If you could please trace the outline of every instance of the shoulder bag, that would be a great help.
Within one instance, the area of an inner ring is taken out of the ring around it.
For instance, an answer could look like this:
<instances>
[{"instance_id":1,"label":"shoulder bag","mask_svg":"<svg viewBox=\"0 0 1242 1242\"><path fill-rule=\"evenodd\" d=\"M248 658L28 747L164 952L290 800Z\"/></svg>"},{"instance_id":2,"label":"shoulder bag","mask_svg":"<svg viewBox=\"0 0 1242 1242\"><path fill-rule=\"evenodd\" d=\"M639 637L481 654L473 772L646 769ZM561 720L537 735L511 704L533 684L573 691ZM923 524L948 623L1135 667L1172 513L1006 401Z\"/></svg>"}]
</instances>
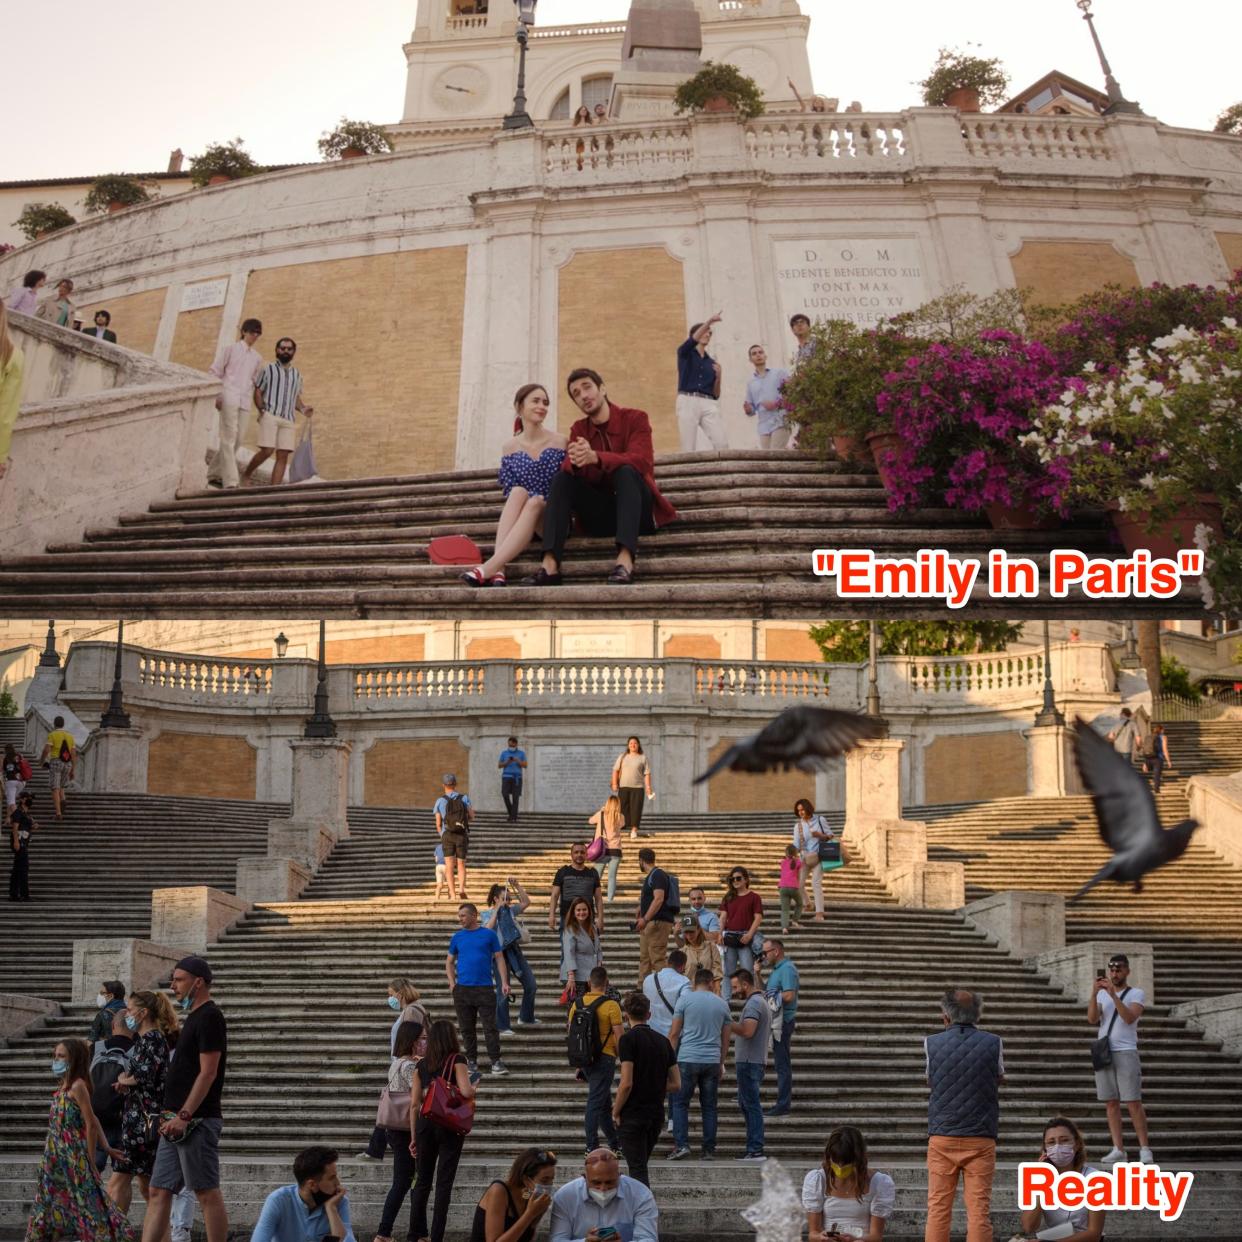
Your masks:
<instances>
[{"instance_id":1,"label":"shoulder bag","mask_svg":"<svg viewBox=\"0 0 1242 1242\"><path fill-rule=\"evenodd\" d=\"M393 1090L387 1085L381 1090L376 1117L375 1125L390 1129L404 1131L409 1129L409 1119L411 1095L411 1089Z\"/></svg>"},{"instance_id":2,"label":"shoulder bag","mask_svg":"<svg viewBox=\"0 0 1242 1242\"><path fill-rule=\"evenodd\" d=\"M596 835L586 850L586 860L590 863L595 863L605 856L607 847L602 821L596 828Z\"/></svg>"},{"instance_id":3,"label":"shoulder bag","mask_svg":"<svg viewBox=\"0 0 1242 1242\"><path fill-rule=\"evenodd\" d=\"M1114 1011L1104 1036L1092 1041L1090 1046L1091 1050L1091 1058L1093 1069L1102 1070L1110 1067L1113 1063L1113 1057L1110 1040L1112 1030L1120 1013L1115 1006ZM1131 988L1127 987L1120 993L1119 1000L1123 1001Z\"/></svg>"},{"instance_id":4,"label":"shoulder bag","mask_svg":"<svg viewBox=\"0 0 1242 1242\"><path fill-rule=\"evenodd\" d=\"M443 1072L431 1080L424 1092L421 1106L420 1115L434 1124L460 1136L466 1136L472 1129L475 1111L475 1100L464 1098L454 1079L457 1056L451 1056L445 1066Z\"/></svg>"}]
</instances>

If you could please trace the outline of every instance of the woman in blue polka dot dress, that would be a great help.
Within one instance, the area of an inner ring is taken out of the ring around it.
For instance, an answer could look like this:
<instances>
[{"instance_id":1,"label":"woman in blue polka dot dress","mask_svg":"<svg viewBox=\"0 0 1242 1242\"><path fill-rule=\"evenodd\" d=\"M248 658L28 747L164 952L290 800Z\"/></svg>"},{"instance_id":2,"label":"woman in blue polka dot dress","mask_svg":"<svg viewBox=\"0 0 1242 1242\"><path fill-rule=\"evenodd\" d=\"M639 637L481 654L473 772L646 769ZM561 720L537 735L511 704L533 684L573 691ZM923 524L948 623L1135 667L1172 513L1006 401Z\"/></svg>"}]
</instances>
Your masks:
<instances>
[{"instance_id":1,"label":"woman in blue polka dot dress","mask_svg":"<svg viewBox=\"0 0 1242 1242\"><path fill-rule=\"evenodd\" d=\"M489 560L461 575L463 582L475 587L505 585L505 566L525 551L534 535L541 532L543 515L549 490L566 457L567 438L544 427L550 408L549 394L542 385L530 384L519 389L515 397L515 436L503 446L498 480L506 498L499 521L493 554Z\"/></svg>"}]
</instances>

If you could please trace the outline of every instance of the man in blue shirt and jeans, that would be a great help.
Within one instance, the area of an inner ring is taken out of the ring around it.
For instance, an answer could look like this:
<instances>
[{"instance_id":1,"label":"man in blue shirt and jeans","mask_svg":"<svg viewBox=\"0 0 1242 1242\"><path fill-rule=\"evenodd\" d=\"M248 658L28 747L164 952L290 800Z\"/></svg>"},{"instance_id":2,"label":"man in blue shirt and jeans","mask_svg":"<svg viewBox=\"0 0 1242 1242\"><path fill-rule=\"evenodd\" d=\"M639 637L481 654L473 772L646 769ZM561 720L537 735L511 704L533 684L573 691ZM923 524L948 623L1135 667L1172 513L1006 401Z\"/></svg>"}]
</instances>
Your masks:
<instances>
[{"instance_id":1,"label":"man in blue shirt and jeans","mask_svg":"<svg viewBox=\"0 0 1242 1242\"><path fill-rule=\"evenodd\" d=\"M517 823L524 771L527 766L525 752L518 747L518 739L512 735L508 739L508 747L501 753L498 764L502 773L502 797L510 823Z\"/></svg>"},{"instance_id":2,"label":"man in blue shirt and jeans","mask_svg":"<svg viewBox=\"0 0 1242 1242\"><path fill-rule=\"evenodd\" d=\"M727 450L728 442L718 404L721 388L722 371L720 364L705 354L715 324L721 320L721 313L716 313L705 322L693 325L687 339L677 350L678 378L678 392L676 408L682 452L694 452L698 432L701 428L714 450L719 451Z\"/></svg>"},{"instance_id":3,"label":"man in blue shirt and jeans","mask_svg":"<svg viewBox=\"0 0 1242 1242\"><path fill-rule=\"evenodd\" d=\"M299 1153L293 1164L294 1183L275 1190L268 1196L251 1237L251 1242L356 1242L351 1224L348 1198L337 1173L338 1152L324 1146L312 1146Z\"/></svg>"},{"instance_id":4,"label":"man in blue shirt and jeans","mask_svg":"<svg viewBox=\"0 0 1242 1242\"><path fill-rule=\"evenodd\" d=\"M777 1080L777 1099L775 1105L765 1109L765 1114L770 1117L787 1115L792 1109L792 1091L791 1043L796 1023L798 1003L799 977L795 964L786 956L783 944L779 939L767 939L762 957L769 971L765 984L765 991L770 994L780 991L782 1000L782 1033L773 1040L772 1048Z\"/></svg>"},{"instance_id":5,"label":"man in blue shirt and jeans","mask_svg":"<svg viewBox=\"0 0 1242 1242\"><path fill-rule=\"evenodd\" d=\"M699 1091L702 1120L702 1159L712 1159L716 1149L719 1083L723 1073L731 1026L731 1011L728 1003L714 992L714 975L710 969L698 969L691 988L682 992L676 1002L669 1038L677 1054L681 1084L671 1103L675 1147L668 1160L680 1160L689 1156L689 1106L696 1087Z\"/></svg>"},{"instance_id":6,"label":"man in blue shirt and jeans","mask_svg":"<svg viewBox=\"0 0 1242 1242\"><path fill-rule=\"evenodd\" d=\"M478 1048L477 1023L482 1020L486 1048L491 1059L491 1076L507 1077L508 1071L501 1058L501 1047L496 1015L497 1001L492 972L493 961L500 977L502 994L508 998L510 991L507 964L499 939L493 930L480 926L477 907L471 903L463 903L457 911L461 929L451 937L446 963L446 973L472 1081L477 1081L480 1076L477 1065Z\"/></svg>"}]
</instances>

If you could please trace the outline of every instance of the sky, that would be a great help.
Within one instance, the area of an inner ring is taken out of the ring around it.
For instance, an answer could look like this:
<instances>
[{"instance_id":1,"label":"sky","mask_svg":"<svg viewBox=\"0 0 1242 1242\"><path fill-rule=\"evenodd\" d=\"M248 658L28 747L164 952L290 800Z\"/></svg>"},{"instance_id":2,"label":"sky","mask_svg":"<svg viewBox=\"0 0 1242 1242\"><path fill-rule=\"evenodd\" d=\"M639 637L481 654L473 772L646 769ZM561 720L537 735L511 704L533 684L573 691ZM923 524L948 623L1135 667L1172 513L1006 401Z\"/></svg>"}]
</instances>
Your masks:
<instances>
[{"instance_id":1,"label":"sky","mask_svg":"<svg viewBox=\"0 0 1242 1242\"><path fill-rule=\"evenodd\" d=\"M9 101L29 100L28 110L15 109L0 147L0 181L162 170L176 146L191 156L212 142L242 137L256 159L265 164L317 161L316 139L342 116L381 123L400 120L406 79L402 47L414 27L416 0L250 0L244 4L181 5L162 0L114 0L103 6L78 3L72 19L63 5L29 3L11 8L6 18L5 94ZM978 45L979 54L1001 57L1017 90L1054 68L1092 84L1103 84L1089 33L1073 0L891 0L883 6L800 0L812 20L810 52L816 91L878 111L900 110L919 101L914 82L925 76L940 45ZM1236 58L1242 37L1242 5L1233 0L1094 0L1096 23L1122 89L1149 113L1172 125L1210 129L1218 113L1242 96ZM538 0L539 24L624 19L630 0Z\"/></svg>"}]
</instances>

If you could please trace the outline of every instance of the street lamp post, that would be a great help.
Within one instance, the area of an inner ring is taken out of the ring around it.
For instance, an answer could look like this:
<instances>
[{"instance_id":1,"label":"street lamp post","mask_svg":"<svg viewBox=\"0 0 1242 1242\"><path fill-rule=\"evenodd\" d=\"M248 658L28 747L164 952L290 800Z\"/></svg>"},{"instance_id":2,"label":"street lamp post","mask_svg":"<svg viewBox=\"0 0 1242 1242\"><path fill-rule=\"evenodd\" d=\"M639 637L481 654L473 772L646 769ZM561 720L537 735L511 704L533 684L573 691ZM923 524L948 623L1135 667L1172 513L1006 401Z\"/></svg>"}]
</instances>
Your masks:
<instances>
[{"instance_id":1,"label":"street lamp post","mask_svg":"<svg viewBox=\"0 0 1242 1242\"><path fill-rule=\"evenodd\" d=\"M1034 717L1034 723L1037 727L1053 725L1062 726L1066 723L1063 713L1057 708L1051 675L1049 622L1043 621L1044 656L1044 670L1043 703L1041 711Z\"/></svg>"},{"instance_id":2,"label":"street lamp post","mask_svg":"<svg viewBox=\"0 0 1242 1242\"><path fill-rule=\"evenodd\" d=\"M115 657L114 680L107 709L101 717L100 726L105 729L130 729L131 719L124 709L122 693L123 627L124 623L122 619L118 624L118 631Z\"/></svg>"},{"instance_id":3,"label":"street lamp post","mask_svg":"<svg viewBox=\"0 0 1242 1242\"><path fill-rule=\"evenodd\" d=\"M335 738L337 734L335 723L329 714L328 701L327 669L325 658L325 620L319 622L319 632L317 684L313 705L313 715L306 721L303 736L308 739L324 739Z\"/></svg>"},{"instance_id":4,"label":"street lamp post","mask_svg":"<svg viewBox=\"0 0 1242 1242\"><path fill-rule=\"evenodd\" d=\"M1106 91L1109 102L1104 115L1123 114L1145 116L1138 104L1125 98L1108 62L1094 24L1091 8L1092 0L1075 0L1083 14L1083 18L1088 24L1105 78Z\"/></svg>"},{"instance_id":5,"label":"street lamp post","mask_svg":"<svg viewBox=\"0 0 1242 1242\"><path fill-rule=\"evenodd\" d=\"M519 47L519 67L517 85L512 112L503 119L503 130L513 130L533 128L534 123L527 110L527 100L525 91L526 79L526 59L529 36L529 27L534 24L537 0L513 0L519 12L516 36Z\"/></svg>"}]
</instances>

